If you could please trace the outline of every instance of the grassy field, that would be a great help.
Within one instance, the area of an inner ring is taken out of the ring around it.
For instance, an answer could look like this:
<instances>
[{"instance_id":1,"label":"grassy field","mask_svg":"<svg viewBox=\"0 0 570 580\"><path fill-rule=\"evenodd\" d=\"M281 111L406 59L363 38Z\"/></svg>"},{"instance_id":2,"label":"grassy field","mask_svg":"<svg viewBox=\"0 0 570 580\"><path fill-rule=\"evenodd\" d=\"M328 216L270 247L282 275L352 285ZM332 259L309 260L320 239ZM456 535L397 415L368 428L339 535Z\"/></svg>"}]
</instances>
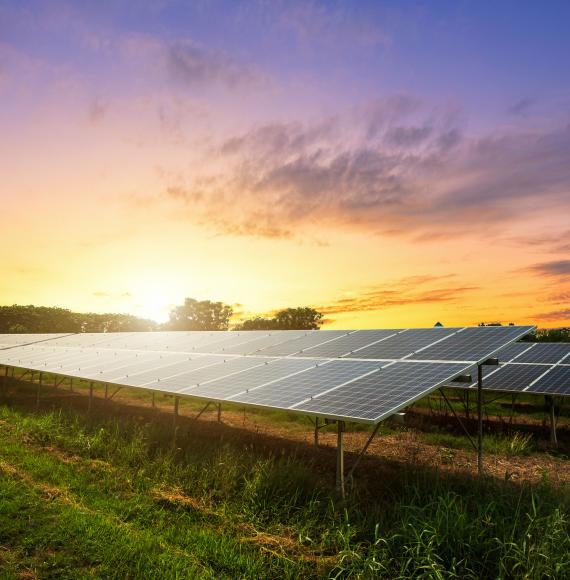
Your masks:
<instances>
[{"instance_id":1,"label":"grassy field","mask_svg":"<svg viewBox=\"0 0 570 580\"><path fill-rule=\"evenodd\" d=\"M570 576L570 484L556 483L545 469L535 483L507 481L491 477L480 479L404 457L398 463L381 462L371 470L371 460L362 463L362 473L343 502L335 496L332 479L334 452L324 447L318 454L277 441L267 443L265 436L209 421L185 422L173 442L171 417L143 413L134 394L128 409L97 404L89 417L84 413L84 398L78 395L66 399L52 390L35 410L34 388L19 383L0 407L0 578L210 578L295 578L299 577L370 578L566 578ZM497 436L494 443L487 443L490 454L527 459L541 455L532 442ZM418 434L426 444L459 452L467 440L451 433ZM286 414L260 415L260 419L292 435L308 429L302 422L286 423Z\"/></svg>"}]
</instances>

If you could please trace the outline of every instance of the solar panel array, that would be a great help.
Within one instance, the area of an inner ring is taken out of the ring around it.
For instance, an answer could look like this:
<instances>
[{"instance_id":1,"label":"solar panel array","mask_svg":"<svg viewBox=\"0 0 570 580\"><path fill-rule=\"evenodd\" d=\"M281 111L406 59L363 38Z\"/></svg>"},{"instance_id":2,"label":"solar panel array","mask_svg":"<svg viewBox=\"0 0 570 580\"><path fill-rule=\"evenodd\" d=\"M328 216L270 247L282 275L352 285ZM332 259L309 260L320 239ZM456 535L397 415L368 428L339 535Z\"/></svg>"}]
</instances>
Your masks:
<instances>
[{"instance_id":1,"label":"solar panel array","mask_svg":"<svg viewBox=\"0 0 570 580\"><path fill-rule=\"evenodd\" d=\"M483 381L483 389L501 392L524 393L570 396L570 343L539 343L515 342L500 352L501 362L499 367L489 367L484 370ZM472 383L461 388L474 388L477 384L474 376Z\"/></svg>"},{"instance_id":2,"label":"solar panel array","mask_svg":"<svg viewBox=\"0 0 570 580\"><path fill-rule=\"evenodd\" d=\"M390 329L346 331L309 331L179 332L85 334L45 337L39 342L20 346L14 338L10 347L0 351L0 364L122 386L129 386L211 401L236 403L337 419L376 423L451 380L532 330L532 327L483 327L477 328Z\"/></svg>"}]
</instances>

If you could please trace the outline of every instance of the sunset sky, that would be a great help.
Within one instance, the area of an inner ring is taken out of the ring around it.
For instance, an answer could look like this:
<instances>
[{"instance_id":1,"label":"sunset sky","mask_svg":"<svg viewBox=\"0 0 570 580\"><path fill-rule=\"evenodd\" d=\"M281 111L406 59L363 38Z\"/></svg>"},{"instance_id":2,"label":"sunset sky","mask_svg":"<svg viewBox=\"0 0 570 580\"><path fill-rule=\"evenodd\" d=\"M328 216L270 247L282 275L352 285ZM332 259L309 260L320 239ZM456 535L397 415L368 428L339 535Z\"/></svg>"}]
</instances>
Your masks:
<instances>
[{"instance_id":1,"label":"sunset sky","mask_svg":"<svg viewBox=\"0 0 570 580\"><path fill-rule=\"evenodd\" d=\"M230 302L240 315L263 314L282 307L311 305L325 313L329 329L473 324L486 320L563 327L570 319L570 2L476 1L175 1L37 2L0 0L0 304L35 304L98 312L126 312L164 321L171 307L189 297Z\"/></svg>"}]
</instances>

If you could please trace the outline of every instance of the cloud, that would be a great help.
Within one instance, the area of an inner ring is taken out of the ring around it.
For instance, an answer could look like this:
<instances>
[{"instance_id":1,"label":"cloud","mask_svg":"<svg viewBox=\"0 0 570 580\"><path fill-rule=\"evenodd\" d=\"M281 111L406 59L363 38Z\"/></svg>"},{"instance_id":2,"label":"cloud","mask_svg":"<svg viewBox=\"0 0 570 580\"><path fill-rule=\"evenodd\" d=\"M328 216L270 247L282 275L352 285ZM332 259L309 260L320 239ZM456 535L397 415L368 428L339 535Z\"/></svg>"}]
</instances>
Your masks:
<instances>
[{"instance_id":1,"label":"cloud","mask_svg":"<svg viewBox=\"0 0 570 580\"><path fill-rule=\"evenodd\" d=\"M186 208L188 218L222 232L263 237L296 237L296 232L309 231L318 223L320 229L341 227L428 240L436 236L479 235L502 231L512 222L553 212L570 211L570 127L510 132L471 137L465 133L461 116L453 107L431 107L413 96L397 95L390 98L374 100L344 112L308 123L298 121L269 123L226 138L204 158L204 162L176 182L166 182L163 191L155 201Z\"/></svg>"},{"instance_id":2,"label":"cloud","mask_svg":"<svg viewBox=\"0 0 570 580\"><path fill-rule=\"evenodd\" d=\"M566 308L566 309L557 310L539 314L533 315L533 319L544 321L559 322L570 321L570 309Z\"/></svg>"},{"instance_id":3,"label":"cloud","mask_svg":"<svg viewBox=\"0 0 570 580\"><path fill-rule=\"evenodd\" d=\"M215 84L220 84L231 89L246 87L260 87L266 83L267 79L260 71L253 67L239 63L222 52L209 50L192 41L186 40L180 40L166 47L166 61L169 73L175 81L191 87Z\"/></svg>"},{"instance_id":4,"label":"cloud","mask_svg":"<svg viewBox=\"0 0 570 580\"><path fill-rule=\"evenodd\" d=\"M548 262L538 263L525 268L524 271L534 274L550 277L563 278L570 276L570 260L556 260Z\"/></svg>"},{"instance_id":5,"label":"cloud","mask_svg":"<svg viewBox=\"0 0 570 580\"><path fill-rule=\"evenodd\" d=\"M376 24L380 18L371 18L348 5L316 2L317 1L305 1L301 2L288 2L282 7L278 16L278 22L284 29L292 31L299 40L305 44L311 43L321 45L325 44L337 49L341 46L384 47L391 45L391 38L384 28Z\"/></svg>"},{"instance_id":6,"label":"cloud","mask_svg":"<svg viewBox=\"0 0 570 580\"><path fill-rule=\"evenodd\" d=\"M529 97L525 97L516 101L508 107L507 111L512 115L523 116L527 114L532 106L536 103L535 99Z\"/></svg>"},{"instance_id":7,"label":"cloud","mask_svg":"<svg viewBox=\"0 0 570 580\"><path fill-rule=\"evenodd\" d=\"M89 105L87 114L89 122L93 125L100 123L104 118L106 114L109 106L98 99L96 99Z\"/></svg>"},{"instance_id":8,"label":"cloud","mask_svg":"<svg viewBox=\"0 0 570 580\"><path fill-rule=\"evenodd\" d=\"M340 313L377 311L399 306L434 303L451 302L461 299L464 294L478 290L476 286L441 286L442 281L454 276L411 276L383 285L379 288L365 289L353 295L340 298L328 304L317 306L317 310L327 316Z\"/></svg>"},{"instance_id":9,"label":"cloud","mask_svg":"<svg viewBox=\"0 0 570 580\"><path fill-rule=\"evenodd\" d=\"M550 253L565 253L570 254L570 230L566 230L559 233L551 233L539 235L534 235L515 238L514 241L519 244L540 249Z\"/></svg>"},{"instance_id":10,"label":"cloud","mask_svg":"<svg viewBox=\"0 0 570 580\"><path fill-rule=\"evenodd\" d=\"M128 299L132 298L133 295L129 292L117 293L111 293L103 291L95 291L92 295L98 298L111 298Z\"/></svg>"}]
</instances>

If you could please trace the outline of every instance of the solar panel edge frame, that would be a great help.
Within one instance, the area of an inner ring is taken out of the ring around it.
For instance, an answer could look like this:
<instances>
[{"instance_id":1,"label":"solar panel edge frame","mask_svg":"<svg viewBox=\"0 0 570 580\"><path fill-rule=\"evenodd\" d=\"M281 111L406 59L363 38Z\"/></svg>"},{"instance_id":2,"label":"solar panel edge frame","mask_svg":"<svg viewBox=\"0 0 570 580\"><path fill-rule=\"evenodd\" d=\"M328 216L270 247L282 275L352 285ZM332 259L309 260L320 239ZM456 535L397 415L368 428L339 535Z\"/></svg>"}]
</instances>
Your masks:
<instances>
[{"instance_id":1,"label":"solar panel edge frame","mask_svg":"<svg viewBox=\"0 0 570 580\"><path fill-rule=\"evenodd\" d=\"M0 348L1 351L8 350L15 348L26 346L29 346L46 342L75 335L81 333L69 333L67 334L59 334L55 336L49 338L31 342L20 344L13 345L6 347ZM18 334L13 334L16 336ZM45 333L48 334L50 333Z\"/></svg>"}]
</instances>

